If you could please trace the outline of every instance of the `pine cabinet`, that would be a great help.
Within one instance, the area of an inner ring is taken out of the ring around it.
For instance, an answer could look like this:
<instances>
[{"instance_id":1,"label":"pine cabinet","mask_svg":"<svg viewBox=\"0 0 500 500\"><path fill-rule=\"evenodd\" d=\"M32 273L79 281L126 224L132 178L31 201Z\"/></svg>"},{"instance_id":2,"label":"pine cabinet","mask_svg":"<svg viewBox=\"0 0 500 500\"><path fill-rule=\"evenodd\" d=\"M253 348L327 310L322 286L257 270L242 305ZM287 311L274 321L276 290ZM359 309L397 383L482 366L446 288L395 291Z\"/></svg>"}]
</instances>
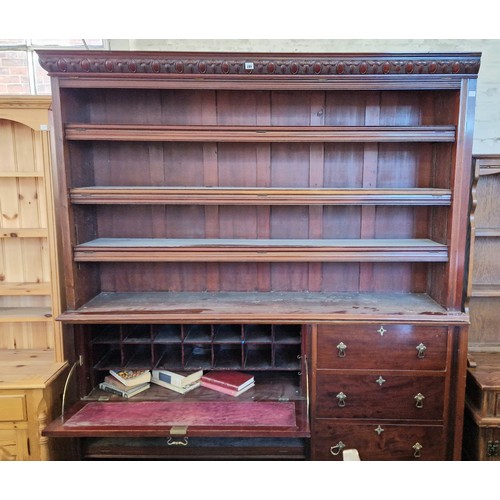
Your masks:
<instances>
[{"instance_id":1,"label":"pine cabinet","mask_svg":"<svg viewBox=\"0 0 500 500\"><path fill-rule=\"evenodd\" d=\"M54 319L61 313L61 300L51 156L51 145L49 131L51 98L36 96L0 96L0 380L0 460L41 460L54 457L56 453L50 446L51 442L40 434L43 427L60 412L60 400L66 367L61 324Z\"/></svg>"},{"instance_id":2,"label":"pine cabinet","mask_svg":"<svg viewBox=\"0 0 500 500\"><path fill-rule=\"evenodd\" d=\"M83 457L236 457L338 459L345 447L357 448L363 460L452 460L460 457L468 319L464 306L472 128L480 54L292 54L39 51L40 62L52 78L58 173L63 197L60 211L67 304L60 318L74 337L75 357L83 360L78 372L79 402L45 430L47 436L79 438ZM254 373L256 386L236 399L200 388L183 396L155 387L126 403L123 420L114 426L105 425L117 407L95 388L110 368L235 369ZM251 420L223 426L214 414L213 425L155 423L155 408L170 409L189 404L195 413L215 402L228 410L248 409ZM130 416L147 402L152 411L150 421L136 426ZM288 417L271 423L265 418L275 405ZM170 433L176 447L160 440Z\"/></svg>"},{"instance_id":3,"label":"pine cabinet","mask_svg":"<svg viewBox=\"0 0 500 500\"><path fill-rule=\"evenodd\" d=\"M54 362L51 350L1 350L0 355L0 460L14 460L33 461L61 459L68 456L69 447L42 435L42 431L49 422L60 415L64 382L67 374L67 362Z\"/></svg>"}]
</instances>

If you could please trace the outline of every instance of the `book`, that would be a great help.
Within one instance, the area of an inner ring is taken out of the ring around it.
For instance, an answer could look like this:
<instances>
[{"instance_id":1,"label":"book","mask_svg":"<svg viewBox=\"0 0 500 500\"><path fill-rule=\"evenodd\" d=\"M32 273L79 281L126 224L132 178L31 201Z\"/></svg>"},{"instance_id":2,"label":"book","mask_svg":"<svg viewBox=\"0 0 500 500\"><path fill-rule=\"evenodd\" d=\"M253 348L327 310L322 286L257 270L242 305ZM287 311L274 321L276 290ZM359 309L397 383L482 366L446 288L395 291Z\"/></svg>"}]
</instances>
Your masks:
<instances>
[{"instance_id":1,"label":"book","mask_svg":"<svg viewBox=\"0 0 500 500\"><path fill-rule=\"evenodd\" d=\"M251 388L256 384L253 382L243 387L242 389L238 390L231 389L217 384L213 384L202 380L201 383L202 387L208 388L228 395L236 397L245 392Z\"/></svg>"},{"instance_id":2,"label":"book","mask_svg":"<svg viewBox=\"0 0 500 500\"><path fill-rule=\"evenodd\" d=\"M123 384L129 387L138 385L150 382L151 378L151 372L148 370L124 370L109 370L110 374Z\"/></svg>"},{"instance_id":3,"label":"book","mask_svg":"<svg viewBox=\"0 0 500 500\"><path fill-rule=\"evenodd\" d=\"M138 385L134 387L126 387L126 390L122 390L114 384L110 384L106 382L99 383L99 388L104 391L110 393L115 394L124 398L130 398L150 388L150 383L146 383Z\"/></svg>"},{"instance_id":4,"label":"book","mask_svg":"<svg viewBox=\"0 0 500 500\"><path fill-rule=\"evenodd\" d=\"M151 378L151 383L156 384L163 387L171 390L181 394L184 394L196 388L201 386L201 380L197 380L188 385L181 387L166 382L154 377Z\"/></svg>"},{"instance_id":5,"label":"book","mask_svg":"<svg viewBox=\"0 0 500 500\"><path fill-rule=\"evenodd\" d=\"M175 372L168 370L152 370L152 377L178 387L184 387L200 379L203 374L203 369L195 372Z\"/></svg>"},{"instance_id":6,"label":"book","mask_svg":"<svg viewBox=\"0 0 500 500\"><path fill-rule=\"evenodd\" d=\"M242 372L232 371L213 371L205 374L201 377L202 381L215 385L228 388L234 391L239 391L254 382L254 376Z\"/></svg>"}]
</instances>

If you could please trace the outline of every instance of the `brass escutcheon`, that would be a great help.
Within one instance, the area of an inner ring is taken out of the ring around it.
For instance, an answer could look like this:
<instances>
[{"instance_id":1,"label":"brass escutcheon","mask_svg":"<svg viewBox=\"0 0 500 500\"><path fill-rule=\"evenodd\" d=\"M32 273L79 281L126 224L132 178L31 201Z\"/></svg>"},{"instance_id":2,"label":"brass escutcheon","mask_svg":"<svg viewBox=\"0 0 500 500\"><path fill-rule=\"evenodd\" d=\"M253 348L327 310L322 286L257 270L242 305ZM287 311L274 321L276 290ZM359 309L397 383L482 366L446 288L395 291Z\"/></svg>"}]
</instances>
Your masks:
<instances>
[{"instance_id":1,"label":"brass escutcheon","mask_svg":"<svg viewBox=\"0 0 500 500\"><path fill-rule=\"evenodd\" d=\"M417 351L417 357L421 359L424 358L427 347L422 343L421 343L416 347Z\"/></svg>"},{"instance_id":2,"label":"brass escutcheon","mask_svg":"<svg viewBox=\"0 0 500 500\"><path fill-rule=\"evenodd\" d=\"M413 445L414 455L415 458L420 458L421 456L421 449L424 447L419 443L418 442Z\"/></svg>"},{"instance_id":3,"label":"brass escutcheon","mask_svg":"<svg viewBox=\"0 0 500 500\"><path fill-rule=\"evenodd\" d=\"M423 408L423 402L425 398L425 396L420 393L418 393L414 398L416 402L416 407L419 408Z\"/></svg>"},{"instance_id":4,"label":"brass escutcheon","mask_svg":"<svg viewBox=\"0 0 500 500\"><path fill-rule=\"evenodd\" d=\"M338 351L338 357L345 357L346 353L347 346L342 342L340 342L336 347Z\"/></svg>"},{"instance_id":5,"label":"brass escutcheon","mask_svg":"<svg viewBox=\"0 0 500 500\"><path fill-rule=\"evenodd\" d=\"M337 394L336 397L338 400L338 406L341 407L345 407L345 401L347 397L343 392L341 392Z\"/></svg>"}]
</instances>

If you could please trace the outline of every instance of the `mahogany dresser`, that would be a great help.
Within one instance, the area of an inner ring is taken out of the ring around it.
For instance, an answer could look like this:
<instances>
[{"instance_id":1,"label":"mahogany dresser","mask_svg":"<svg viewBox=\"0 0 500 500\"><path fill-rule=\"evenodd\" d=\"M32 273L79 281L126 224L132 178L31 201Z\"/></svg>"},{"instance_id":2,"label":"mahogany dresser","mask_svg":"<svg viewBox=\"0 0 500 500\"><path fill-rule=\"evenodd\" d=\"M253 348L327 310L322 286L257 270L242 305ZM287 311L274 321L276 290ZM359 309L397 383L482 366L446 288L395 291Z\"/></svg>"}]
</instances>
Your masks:
<instances>
[{"instance_id":1,"label":"mahogany dresser","mask_svg":"<svg viewBox=\"0 0 500 500\"><path fill-rule=\"evenodd\" d=\"M238 458L339 460L345 448L357 448L362 460L447 460L460 459L465 388L468 318L464 306L472 135L479 53L394 54L309 54L39 51L40 63L52 78L56 150L62 201L59 213L62 231L67 307L59 318L74 341L79 400L43 431L47 436L79 439L82 458ZM255 375L255 387L236 398L201 387L182 396L157 386L125 402L96 389L112 368L245 371Z\"/></svg>"}]
</instances>

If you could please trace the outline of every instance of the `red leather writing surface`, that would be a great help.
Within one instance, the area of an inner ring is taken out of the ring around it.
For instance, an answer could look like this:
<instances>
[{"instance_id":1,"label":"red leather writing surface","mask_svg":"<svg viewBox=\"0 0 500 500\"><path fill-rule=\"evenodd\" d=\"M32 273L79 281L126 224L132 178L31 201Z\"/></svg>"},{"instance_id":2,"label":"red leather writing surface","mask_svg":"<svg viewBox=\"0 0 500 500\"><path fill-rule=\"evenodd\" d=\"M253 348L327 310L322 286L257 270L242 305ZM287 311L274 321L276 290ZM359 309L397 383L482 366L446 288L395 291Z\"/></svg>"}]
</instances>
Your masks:
<instances>
[{"instance_id":1,"label":"red leather writing surface","mask_svg":"<svg viewBox=\"0 0 500 500\"><path fill-rule=\"evenodd\" d=\"M160 402L145 401L143 402L115 402L111 403L95 402L88 403L65 423L64 427L148 427L182 425L193 426L209 426L292 427L296 427L295 410L295 403L261 402Z\"/></svg>"}]
</instances>

